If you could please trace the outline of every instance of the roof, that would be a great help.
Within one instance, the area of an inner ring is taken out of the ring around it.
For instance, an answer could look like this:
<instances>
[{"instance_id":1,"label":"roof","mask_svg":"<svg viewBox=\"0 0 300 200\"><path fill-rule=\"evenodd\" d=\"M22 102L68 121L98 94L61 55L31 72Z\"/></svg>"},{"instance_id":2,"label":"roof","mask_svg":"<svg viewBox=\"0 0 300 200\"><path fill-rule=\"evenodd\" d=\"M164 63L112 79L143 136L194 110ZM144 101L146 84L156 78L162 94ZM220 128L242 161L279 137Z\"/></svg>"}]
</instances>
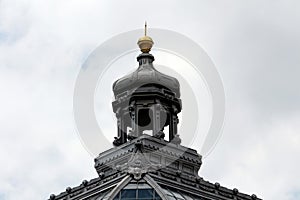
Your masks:
<instances>
[{"instance_id":1,"label":"roof","mask_svg":"<svg viewBox=\"0 0 300 200\"><path fill-rule=\"evenodd\" d=\"M161 86L173 92L178 99L180 96L180 86L179 81L175 78L162 73L158 71L154 68L152 63L154 60L154 56L148 53L143 53L138 56L139 66L135 71L117 80L113 85L113 89L115 96L132 90L135 90L145 85L149 85L149 84Z\"/></svg>"},{"instance_id":2,"label":"roof","mask_svg":"<svg viewBox=\"0 0 300 200\"><path fill-rule=\"evenodd\" d=\"M100 177L87 181L83 181L81 185L73 188L68 187L65 192L58 195L51 195L50 200L61 200L65 199L72 200L94 199L92 200L109 199L181 199L181 200L188 199L215 200L213 199L224 200L234 199L241 200L260 200L256 195L248 195L240 192L236 189L229 189L220 185L219 183L210 183L198 175L201 164L201 157L195 150L179 145L171 144L153 137L145 135L141 137L126 143L119 147L116 147L102 153L95 159L95 167Z\"/></svg>"}]
</instances>

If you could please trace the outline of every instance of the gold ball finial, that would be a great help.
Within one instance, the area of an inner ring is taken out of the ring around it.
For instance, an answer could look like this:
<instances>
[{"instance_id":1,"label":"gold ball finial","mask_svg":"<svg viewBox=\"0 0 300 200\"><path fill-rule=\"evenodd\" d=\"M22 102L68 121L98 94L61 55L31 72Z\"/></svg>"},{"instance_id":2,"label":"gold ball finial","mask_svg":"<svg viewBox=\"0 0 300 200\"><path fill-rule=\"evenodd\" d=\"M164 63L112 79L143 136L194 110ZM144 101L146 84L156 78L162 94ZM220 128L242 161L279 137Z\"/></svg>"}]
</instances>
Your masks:
<instances>
[{"instance_id":1,"label":"gold ball finial","mask_svg":"<svg viewBox=\"0 0 300 200\"><path fill-rule=\"evenodd\" d=\"M147 36L147 24L145 21L145 30L144 30L145 32L143 37L139 38L139 39L137 43L140 49L143 53L149 53L154 43L151 37Z\"/></svg>"}]
</instances>

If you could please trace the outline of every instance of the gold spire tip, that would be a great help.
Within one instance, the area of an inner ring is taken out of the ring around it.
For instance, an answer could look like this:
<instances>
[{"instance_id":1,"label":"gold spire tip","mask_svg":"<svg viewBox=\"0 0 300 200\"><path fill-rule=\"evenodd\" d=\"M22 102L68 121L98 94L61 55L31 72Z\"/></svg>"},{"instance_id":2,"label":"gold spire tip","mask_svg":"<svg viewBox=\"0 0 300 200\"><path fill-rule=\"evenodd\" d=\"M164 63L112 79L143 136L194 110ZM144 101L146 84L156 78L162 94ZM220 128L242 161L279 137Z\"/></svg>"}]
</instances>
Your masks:
<instances>
[{"instance_id":1,"label":"gold spire tip","mask_svg":"<svg viewBox=\"0 0 300 200\"><path fill-rule=\"evenodd\" d=\"M138 43L137 43L140 49L143 53L149 53L154 43L151 37L147 36L147 23L145 20L144 36L140 38L139 37Z\"/></svg>"}]
</instances>

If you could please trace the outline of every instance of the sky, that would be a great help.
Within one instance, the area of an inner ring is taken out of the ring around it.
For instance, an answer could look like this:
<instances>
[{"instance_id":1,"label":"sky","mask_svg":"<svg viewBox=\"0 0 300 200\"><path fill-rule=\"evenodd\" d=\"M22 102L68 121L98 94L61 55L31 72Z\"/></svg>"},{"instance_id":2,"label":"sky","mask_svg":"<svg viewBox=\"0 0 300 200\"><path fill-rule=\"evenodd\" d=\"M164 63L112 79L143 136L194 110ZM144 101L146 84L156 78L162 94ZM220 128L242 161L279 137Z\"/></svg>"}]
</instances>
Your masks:
<instances>
[{"instance_id":1,"label":"sky","mask_svg":"<svg viewBox=\"0 0 300 200\"><path fill-rule=\"evenodd\" d=\"M199 175L212 182L218 182L231 189L236 187L242 192L256 195L264 199L295 200L300 198L300 156L300 79L300 2L296 0L212 0L208 1L196 0L178 1L180 0L148 1L126 0L122 1L110 0L44 0L0 0L0 163L0 200L27 199L47 199L51 193L57 194L69 187L78 186L84 179L88 180L97 177L92 157L82 144L77 132L73 114L73 95L76 79L82 65L88 56L99 45L116 34L141 28L146 19L151 27L175 31L185 35L200 45L212 59L222 79L226 97L226 116L222 135L212 153L204 160Z\"/></svg>"}]
</instances>

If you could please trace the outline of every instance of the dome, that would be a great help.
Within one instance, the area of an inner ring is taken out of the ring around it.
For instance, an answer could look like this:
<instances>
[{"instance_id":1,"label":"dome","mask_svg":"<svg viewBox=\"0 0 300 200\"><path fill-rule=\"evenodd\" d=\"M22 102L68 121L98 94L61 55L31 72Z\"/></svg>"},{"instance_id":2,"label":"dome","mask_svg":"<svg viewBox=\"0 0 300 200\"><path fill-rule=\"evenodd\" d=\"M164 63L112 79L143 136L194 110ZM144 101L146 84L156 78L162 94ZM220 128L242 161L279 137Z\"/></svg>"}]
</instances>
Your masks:
<instances>
[{"instance_id":1,"label":"dome","mask_svg":"<svg viewBox=\"0 0 300 200\"><path fill-rule=\"evenodd\" d=\"M154 57L153 55L149 53L154 43L151 37L147 36L147 25L145 22L145 34L139 39L137 43L142 53L136 58L139 63L139 67L134 72L123 77L114 82L113 89L116 99L118 96L122 96L122 93L127 92L134 93L137 89L152 85L146 89L150 92L158 89L162 89L167 90L176 97L179 98L180 96L180 86L179 81L175 78L162 73L156 70L153 65Z\"/></svg>"},{"instance_id":2,"label":"dome","mask_svg":"<svg viewBox=\"0 0 300 200\"><path fill-rule=\"evenodd\" d=\"M154 59L153 55L146 53L141 53L137 58L139 63L139 67L134 72L123 77L117 80L113 85L113 89L115 96L117 96L127 91L133 92L137 89L147 85L151 85L157 88L169 90L171 92L178 98L180 97L180 86L179 81L175 78L167 75L160 72L155 69L152 63Z\"/></svg>"}]
</instances>

